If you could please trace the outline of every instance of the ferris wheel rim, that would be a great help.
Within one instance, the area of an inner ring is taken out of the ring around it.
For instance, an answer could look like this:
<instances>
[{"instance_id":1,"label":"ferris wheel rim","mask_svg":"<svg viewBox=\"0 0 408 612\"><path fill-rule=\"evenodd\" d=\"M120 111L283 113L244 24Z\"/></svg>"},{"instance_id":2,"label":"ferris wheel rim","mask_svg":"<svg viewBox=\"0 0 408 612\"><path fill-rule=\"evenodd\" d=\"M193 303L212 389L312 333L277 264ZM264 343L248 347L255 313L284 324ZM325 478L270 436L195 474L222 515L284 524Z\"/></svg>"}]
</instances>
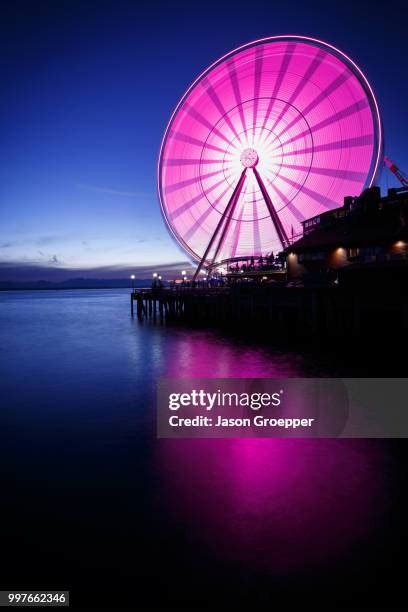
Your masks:
<instances>
[{"instance_id":1,"label":"ferris wheel rim","mask_svg":"<svg viewBox=\"0 0 408 612\"><path fill-rule=\"evenodd\" d=\"M367 177L367 187L371 187L375 182L381 169L384 153L384 140L382 120L378 102L374 91L365 74L353 59L339 48L319 38L295 34L284 34L259 38L234 48L223 55L206 67L191 83L177 103L167 123L160 145L157 166L157 174L158 196L162 213L168 230L176 242L183 250L188 252L194 261L200 261L200 255L194 251L178 232L174 230L164 203L164 196L162 189L161 173L162 169L163 154L172 125L177 114L188 97L198 84L217 67L230 58L243 51L267 43L292 41L306 43L321 49L328 50L348 67L357 78L365 93L373 116L374 147L375 157L372 161ZM204 189L202 194L206 195Z\"/></svg>"}]
</instances>

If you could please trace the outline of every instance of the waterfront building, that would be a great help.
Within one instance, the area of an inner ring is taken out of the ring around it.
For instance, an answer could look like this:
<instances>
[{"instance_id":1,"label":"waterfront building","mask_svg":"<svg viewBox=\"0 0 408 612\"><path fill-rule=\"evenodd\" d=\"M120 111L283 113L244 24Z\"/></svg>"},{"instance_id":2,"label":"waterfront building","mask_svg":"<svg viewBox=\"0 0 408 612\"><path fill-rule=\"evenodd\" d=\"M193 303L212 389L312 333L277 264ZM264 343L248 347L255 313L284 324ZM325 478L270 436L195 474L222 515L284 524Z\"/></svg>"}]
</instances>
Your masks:
<instances>
[{"instance_id":1,"label":"waterfront building","mask_svg":"<svg viewBox=\"0 0 408 612\"><path fill-rule=\"evenodd\" d=\"M303 236L285 250L287 265L288 279L292 281L337 283L341 281L345 283L353 277L365 277L370 280L383 274L394 278L408 269L408 188L389 189L387 195L382 197L379 187L370 187L357 197L346 196L342 207L322 213L303 222Z\"/></svg>"}]
</instances>

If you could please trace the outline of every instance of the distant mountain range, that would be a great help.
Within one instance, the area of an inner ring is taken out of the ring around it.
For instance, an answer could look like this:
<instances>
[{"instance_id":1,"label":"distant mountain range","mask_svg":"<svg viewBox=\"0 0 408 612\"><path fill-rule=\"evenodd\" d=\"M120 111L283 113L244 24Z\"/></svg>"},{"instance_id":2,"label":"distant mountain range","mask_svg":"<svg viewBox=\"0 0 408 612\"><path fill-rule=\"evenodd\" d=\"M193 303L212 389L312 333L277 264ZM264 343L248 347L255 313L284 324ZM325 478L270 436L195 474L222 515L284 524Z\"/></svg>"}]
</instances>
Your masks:
<instances>
[{"instance_id":1,"label":"distant mountain range","mask_svg":"<svg viewBox=\"0 0 408 612\"><path fill-rule=\"evenodd\" d=\"M129 278L107 279L85 278L73 278L62 281L56 282L42 280L38 281L0 281L0 290L40 290L87 289L132 288L132 282ZM134 279L133 286L139 288L145 288L150 286L151 282L149 279Z\"/></svg>"}]
</instances>

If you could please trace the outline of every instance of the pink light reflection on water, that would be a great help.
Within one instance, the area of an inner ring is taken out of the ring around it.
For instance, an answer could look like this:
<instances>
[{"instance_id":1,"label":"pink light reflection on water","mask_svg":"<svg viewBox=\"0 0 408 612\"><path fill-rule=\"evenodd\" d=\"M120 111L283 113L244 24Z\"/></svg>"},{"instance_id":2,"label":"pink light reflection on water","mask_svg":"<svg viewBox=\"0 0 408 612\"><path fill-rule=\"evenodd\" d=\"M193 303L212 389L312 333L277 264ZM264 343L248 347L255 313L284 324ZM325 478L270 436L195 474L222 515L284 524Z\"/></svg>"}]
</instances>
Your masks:
<instances>
[{"instance_id":1,"label":"pink light reflection on water","mask_svg":"<svg viewBox=\"0 0 408 612\"><path fill-rule=\"evenodd\" d=\"M160 440L158 447L162 491L161 502L172 519L183 526L193 540L213 554L214 558L250 564L250 568L275 573L307 570L310 566L324 564L334 560L371 535L382 518L386 507L386 475L388 458L383 442L371 440L312 440L234 439L227 440L181 439L177 440ZM203 332L191 342L181 340L167 369L166 376L175 378L202 377L246 377L304 376L305 372L301 357L293 358L254 348L240 348L229 343L223 344Z\"/></svg>"},{"instance_id":2,"label":"pink light reflection on water","mask_svg":"<svg viewBox=\"0 0 408 612\"><path fill-rule=\"evenodd\" d=\"M177 342L172 348L172 354L166 365L165 377L172 378L265 378L299 376L305 376L305 365L303 357L295 353L276 352L272 353L265 348L238 344L231 340L218 337L211 333L201 332L195 330L193 339L188 334L180 335Z\"/></svg>"},{"instance_id":3,"label":"pink light reflection on water","mask_svg":"<svg viewBox=\"0 0 408 612\"><path fill-rule=\"evenodd\" d=\"M306 569L311 565L330 562L372 534L385 509L383 473L386 465L386 457L380 442L348 440L272 440L261 439L201 440L161 440L160 457L163 479L163 494L161 501L173 517L201 547L208 548L215 557L250 564L251 568L276 573Z\"/></svg>"}]
</instances>

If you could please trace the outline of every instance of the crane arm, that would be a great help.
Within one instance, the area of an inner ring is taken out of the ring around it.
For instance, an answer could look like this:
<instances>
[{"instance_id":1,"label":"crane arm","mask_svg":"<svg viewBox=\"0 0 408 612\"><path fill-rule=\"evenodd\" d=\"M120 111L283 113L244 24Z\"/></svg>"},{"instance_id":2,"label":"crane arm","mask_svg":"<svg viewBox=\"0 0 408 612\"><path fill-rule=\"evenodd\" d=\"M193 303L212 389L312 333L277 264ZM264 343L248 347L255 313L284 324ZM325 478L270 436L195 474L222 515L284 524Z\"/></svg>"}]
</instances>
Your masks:
<instances>
[{"instance_id":1,"label":"crane arm","mask_svg":"<svg viewBox=\"0 0 408 612\"><path fill-rule=\"evenodd\" d=\"M384 162L385 164L389 169L397 178L403 187L408 187L408 179L401 171L396 165L389 157L385 156L384 158Z\"/></svg>"}]
</instances>

